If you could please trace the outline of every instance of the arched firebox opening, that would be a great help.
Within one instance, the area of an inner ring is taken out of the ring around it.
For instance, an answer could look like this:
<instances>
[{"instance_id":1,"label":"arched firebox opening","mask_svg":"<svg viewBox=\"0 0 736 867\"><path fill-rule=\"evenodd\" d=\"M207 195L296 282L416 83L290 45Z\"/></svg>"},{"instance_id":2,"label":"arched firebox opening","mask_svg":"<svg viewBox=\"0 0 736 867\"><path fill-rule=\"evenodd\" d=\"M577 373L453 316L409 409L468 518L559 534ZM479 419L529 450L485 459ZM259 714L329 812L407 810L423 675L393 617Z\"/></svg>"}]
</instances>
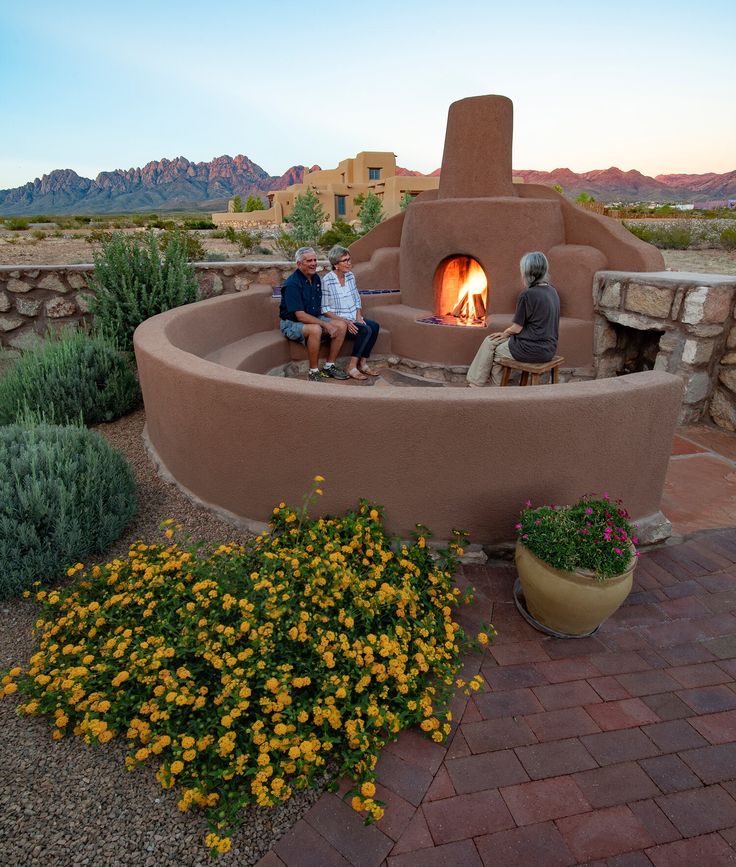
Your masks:
<instances>
[{"instance_id":1,"label":"arched firebox opening","mask_svg":"<svg viewBox=\"0 0 736 867\"><path fill-rule=\"evenodd\" d=\"M448 324L471 326L484 326L488 303L488 282L484 270L476 259L467 255L456 255L444 259L436 269L434 281L435 314Z\"/></svg>"}]
</instances>

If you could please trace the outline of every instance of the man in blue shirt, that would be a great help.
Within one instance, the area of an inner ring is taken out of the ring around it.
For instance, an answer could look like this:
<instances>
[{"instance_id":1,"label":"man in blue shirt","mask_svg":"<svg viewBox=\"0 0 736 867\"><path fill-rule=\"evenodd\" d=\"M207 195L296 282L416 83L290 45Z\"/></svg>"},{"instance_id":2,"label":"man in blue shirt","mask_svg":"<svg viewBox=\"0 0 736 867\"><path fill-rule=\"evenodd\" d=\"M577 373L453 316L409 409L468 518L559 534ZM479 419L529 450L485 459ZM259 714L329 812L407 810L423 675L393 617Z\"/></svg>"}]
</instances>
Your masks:
<instances>
[{"instance_id":1,"label":"man in blue shirt","mask_svg":"<svg viewBox=\"0 0 736 867\"><path fill-rule=\"evenodd\" d=\"M289 339L306 344L309 364L309 381L318 381L327 377L342 380L348 379L348 375L334 364L345 338L347 322L341 319L332 319L322 314L322 299L321 280L317 273L317 255L312 247L301 247L295 252L296 269L282 285L279 314L281 332ZM323 340L329 341L329 352L323 370L319 370L318 361L320 345Z\"/></svg>"}]
</instances>

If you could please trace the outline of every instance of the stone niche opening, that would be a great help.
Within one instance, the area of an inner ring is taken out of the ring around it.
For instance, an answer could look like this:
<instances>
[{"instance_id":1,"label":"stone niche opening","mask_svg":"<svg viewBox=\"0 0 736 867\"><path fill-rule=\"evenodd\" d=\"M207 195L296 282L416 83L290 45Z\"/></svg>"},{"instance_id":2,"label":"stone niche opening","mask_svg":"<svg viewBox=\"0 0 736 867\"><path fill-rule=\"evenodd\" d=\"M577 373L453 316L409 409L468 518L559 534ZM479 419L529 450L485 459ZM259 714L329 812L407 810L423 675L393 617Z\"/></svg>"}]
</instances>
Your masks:
<instances>
[{"instance_id":1,"label":"stone niche opening","mask_svg":"<svg viewBox=\"0 0 736 867\"><path fill-rule=\"evenodd\" d=\"M488 278L480 264L472 255L452 255L444 259L437 268L434 277L434 306L435 316L445 324L464 326L485 326L488 303Z\"/></svg>"},{"instance_id":2,"label":"stone niche opening","mask_svg":"<svg viewBox=\"0 0 736 867\"><path fill-rule=\"evenodd\" d=\"M616 360L614 369L617 376L654 370L660 349L660 343L664 330L632 328L618 323L611 323L616 336L616 345L613 356Z\"/></svg>"}]
</instances>

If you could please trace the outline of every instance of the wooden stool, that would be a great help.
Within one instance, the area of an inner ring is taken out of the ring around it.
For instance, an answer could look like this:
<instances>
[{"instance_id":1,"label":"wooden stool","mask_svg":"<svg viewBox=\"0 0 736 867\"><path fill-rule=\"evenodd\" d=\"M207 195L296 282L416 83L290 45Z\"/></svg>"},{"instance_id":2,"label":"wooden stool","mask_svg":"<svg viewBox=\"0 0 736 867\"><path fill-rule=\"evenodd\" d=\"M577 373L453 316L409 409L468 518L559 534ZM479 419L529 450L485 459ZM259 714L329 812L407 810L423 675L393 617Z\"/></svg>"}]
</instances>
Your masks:
<instances>
[{"instance_id":1,"label":"wooden stool","mask_svg":"<svg viewBox=\"0 0 736 867\"><path fill-rule=\"evenodd\" d=\"M541 363L528 363L517 361L512 358L499 358L494 360L503 367L501 386L508 385L511 370L521 370L521 386L540 384L540 375L546 372L550 373L550 384L558 383L558 369L564 360L563 356L555 356L550 361Z\"/></svg>"}]
</instances>

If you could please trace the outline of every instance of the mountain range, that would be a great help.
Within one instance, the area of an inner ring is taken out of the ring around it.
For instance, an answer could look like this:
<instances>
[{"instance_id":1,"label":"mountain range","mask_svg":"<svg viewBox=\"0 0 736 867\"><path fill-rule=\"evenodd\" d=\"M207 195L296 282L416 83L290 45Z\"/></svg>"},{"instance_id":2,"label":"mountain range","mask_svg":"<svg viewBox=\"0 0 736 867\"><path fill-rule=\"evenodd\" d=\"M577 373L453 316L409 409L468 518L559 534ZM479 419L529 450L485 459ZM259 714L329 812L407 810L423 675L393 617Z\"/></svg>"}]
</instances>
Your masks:
<instances>
[{"instance_id":1,"label":"mountain range","mask_svg":"<svg viewBox=\"0 0 736 867\"><path fill-rule=\"evenodd\" d=\"M142 168L101 172L94 180L80 176L71 169L59 169L16 188L0 190L0 214L9 215L108 213L176 210L214 211L226 209L227 200L235 196L264 195L270 190L282 189L303 179L305 166L294 165L280 176L272 176L243 154L233 157L224 155L207 162L194 163L183 157L150 162ZM649 177L635 170L625 171L613 167L578 174L564 167L548 172L516 169L513 174L528 183L560 185L567 196L574 197L584 192L603 202L621 201L696 202L736 198L736 170L722 174L674 174ZM420 172L397 167L397 174L419 176Z\"/></svg>"}]
</instances>

